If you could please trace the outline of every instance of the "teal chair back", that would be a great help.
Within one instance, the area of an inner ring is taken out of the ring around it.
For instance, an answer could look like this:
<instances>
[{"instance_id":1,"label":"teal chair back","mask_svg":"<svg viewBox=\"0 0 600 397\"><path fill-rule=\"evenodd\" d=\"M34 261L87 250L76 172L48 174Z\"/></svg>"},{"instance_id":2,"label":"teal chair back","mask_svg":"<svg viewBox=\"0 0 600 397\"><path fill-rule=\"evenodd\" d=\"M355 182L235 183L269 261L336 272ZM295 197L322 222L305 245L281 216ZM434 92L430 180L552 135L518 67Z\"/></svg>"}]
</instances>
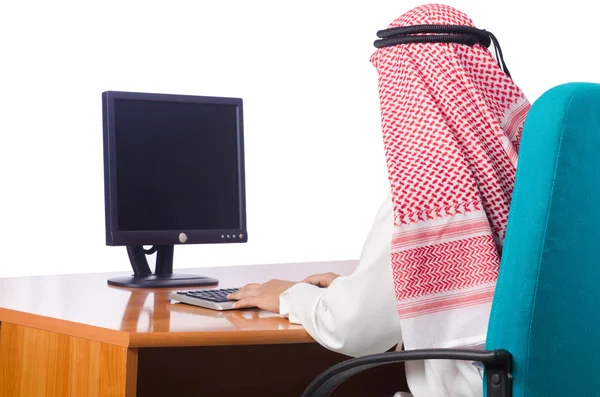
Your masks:
<instances>
[{"instance_id":1,"label":"teal chair back","mask_svg":"<svg viewBox=\"0 0 600 397\"><path fill-rule=\"evenodd\" d=\"M513 356L513 397L600 396L600 386L595 381L600 375L600 250L600 84L582 83L569 83L549 90L534 103L526 119L519 155L516 182L512 200L507 233L488 331L486 349L507 349Z\"/></svg>"}]
</instances>

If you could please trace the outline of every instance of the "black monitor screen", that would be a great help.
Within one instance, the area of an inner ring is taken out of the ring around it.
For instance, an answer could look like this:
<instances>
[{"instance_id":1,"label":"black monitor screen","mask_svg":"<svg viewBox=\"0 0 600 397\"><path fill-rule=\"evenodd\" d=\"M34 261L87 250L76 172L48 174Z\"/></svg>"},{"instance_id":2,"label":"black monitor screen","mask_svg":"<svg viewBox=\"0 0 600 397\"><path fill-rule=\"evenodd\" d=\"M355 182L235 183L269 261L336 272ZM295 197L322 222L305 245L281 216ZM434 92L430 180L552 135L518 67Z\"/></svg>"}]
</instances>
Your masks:
<instances>
[{"instance_id":1,"label":"black monitor screen","mask_svg":"<svg viewBox=\"0 0 600 397\"><path fill-rule=\"evenodd\" d=\"M240 229L240 222L238 144L238 106L229 104L212 104L180 102L115 99L114 107L117 203L117 230L122 231L201 230Z\"/></svg>"}]
</instances>

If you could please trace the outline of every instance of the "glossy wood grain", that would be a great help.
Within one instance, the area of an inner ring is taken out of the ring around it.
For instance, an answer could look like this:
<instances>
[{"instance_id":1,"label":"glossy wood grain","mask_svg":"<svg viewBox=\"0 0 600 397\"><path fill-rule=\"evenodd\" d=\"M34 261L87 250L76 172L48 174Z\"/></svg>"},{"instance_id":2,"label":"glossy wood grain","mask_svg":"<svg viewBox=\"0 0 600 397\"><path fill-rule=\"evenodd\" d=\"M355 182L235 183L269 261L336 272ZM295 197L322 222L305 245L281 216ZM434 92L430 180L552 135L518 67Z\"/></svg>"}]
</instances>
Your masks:
<instances>
[{"instance_id":1,"label":"glossy wood grain","mask_svg":"<svg viewBox=\"0 0 600 397\"><path fill-rule=\"evenodd\" d=\"M105 281L110 277L127 273L102 274L48 276L0 279L0 322L12 323L91 340L127 347L194 346L258 344L311 342L311 338L301 326L292 324L277 314L256 310L220 312L172 302L167 298L168 289L146 290L109 287ZM238 287L253 282L264 282L274 278L298 281L312 274L332 271L343 275L350 274L357 265L356 261L300 263L194 269L176 269L180 273L193 273L215 277L221 282L216 288Z\"/></svg>"},{"instance_id":2,"label":"glossy wood grain","mask_svg":"<svg viewBox=\"0 0 600 397\"><path fill-rule=\"evenodd\" d=\"M3 322L0 327L0 397L135 397L137 378L137 352L123 347Z\"/></svg>"}]
</instances>

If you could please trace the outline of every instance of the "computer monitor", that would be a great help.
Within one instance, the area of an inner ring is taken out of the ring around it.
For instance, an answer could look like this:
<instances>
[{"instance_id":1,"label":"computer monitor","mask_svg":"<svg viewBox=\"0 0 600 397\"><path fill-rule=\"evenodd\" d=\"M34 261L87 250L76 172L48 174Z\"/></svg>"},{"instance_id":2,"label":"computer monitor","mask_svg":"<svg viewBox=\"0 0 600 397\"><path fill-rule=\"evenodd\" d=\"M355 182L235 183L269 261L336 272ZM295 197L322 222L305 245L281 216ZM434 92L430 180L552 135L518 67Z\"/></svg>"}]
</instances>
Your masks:
<instances>
[{"instance_id":1,"label":"computer monitor","mask_svg":"<svg viewBox=\"0 0 600 397\"><path fill-rule=\"evenodd\" d=\"M150 288L215 285L219 280L197 275L173 274L173 258L174 246L184 244L247 243L243 137L243 99L234 98L107 91L102 94L103 112L106 246L126 246L133 272L132 276L109 278L108 284L125 287ZM157 254L154 273L150 269L147 256Z\"/></svg>"}]
</instances>

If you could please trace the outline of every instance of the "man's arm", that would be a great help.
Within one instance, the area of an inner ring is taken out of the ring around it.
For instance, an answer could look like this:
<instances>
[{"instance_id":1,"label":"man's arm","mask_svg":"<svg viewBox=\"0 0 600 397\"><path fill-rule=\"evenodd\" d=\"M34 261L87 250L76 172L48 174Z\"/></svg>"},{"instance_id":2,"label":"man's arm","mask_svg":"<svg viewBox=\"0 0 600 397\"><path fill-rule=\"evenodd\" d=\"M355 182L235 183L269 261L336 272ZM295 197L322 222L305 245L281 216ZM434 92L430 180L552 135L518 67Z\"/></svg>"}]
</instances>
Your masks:
<instances>
[{"instance_id":1,"label":"man's arm","mask_svg":"<svg viewBox=\"0 0 600 397\"><path fill-rule=\"evenodd\" d=\"M291 322L302 324L313 338L328 349L352 356L384 352L395 345L401 343L400 323L397 312L390 261L390 249L393 226L393 210L390 196L388 196L379 210L363 247L359 265L357 269L352 275L334 278L328 288L323 288L307 283L297 283L280 295L280 313L288 316Z\"/></svg>"}]
</instances>

